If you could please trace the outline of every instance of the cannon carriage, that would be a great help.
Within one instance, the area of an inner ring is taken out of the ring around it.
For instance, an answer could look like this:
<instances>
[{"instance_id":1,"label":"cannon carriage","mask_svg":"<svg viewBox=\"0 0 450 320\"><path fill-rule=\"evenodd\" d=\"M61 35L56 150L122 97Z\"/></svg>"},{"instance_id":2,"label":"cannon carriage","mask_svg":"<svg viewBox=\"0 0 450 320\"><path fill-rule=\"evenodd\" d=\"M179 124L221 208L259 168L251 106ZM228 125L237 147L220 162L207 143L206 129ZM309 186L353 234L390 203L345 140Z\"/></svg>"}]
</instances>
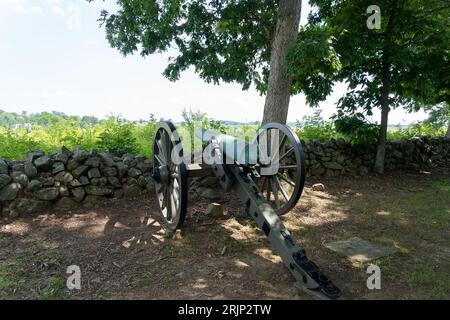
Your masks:
<instances>
[{"instance_id":1,"label":"cannon carriage","mask_svg":"<svg viewBox=\"0 0 450 320\"><path fill-rule=\"evenodd\" d=\"M275 252L279 255L302 289L321 298L334 299L340 297L340 291L307 256L305 251L298 245L284 225L280 217L290 211L300 199L305 181L305 166L302 146L297 136L288 126L277 123L270 123L262 126L251 143L243 140L215 132L199 130L196 135L204 143L200 163L190 163L192 158L184 153L180 137L175 127L171 122L166 121L158 124L153 147L154 167L153 176L158 202L164 221L164 227L171 231L182 228L187 213L188 191L188 181L189 177L208 176L215 176L224 191L234 191L241 199L244 205L244 215L253 218L270 242Z\"/></svg>"}]
</instances>

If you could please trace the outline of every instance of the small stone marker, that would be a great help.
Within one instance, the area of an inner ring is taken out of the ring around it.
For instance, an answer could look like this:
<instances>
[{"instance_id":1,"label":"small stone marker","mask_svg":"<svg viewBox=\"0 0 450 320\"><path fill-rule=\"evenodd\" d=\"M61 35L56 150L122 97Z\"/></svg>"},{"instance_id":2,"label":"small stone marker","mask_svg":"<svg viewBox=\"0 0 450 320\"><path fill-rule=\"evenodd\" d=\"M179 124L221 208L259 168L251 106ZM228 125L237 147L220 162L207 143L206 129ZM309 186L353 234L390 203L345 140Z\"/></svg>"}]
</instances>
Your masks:
<instances>
[{"instance_id":1,"label":"small stone marker","mask_svg":"<svg viewBox=\"0 0 450 320\"><path fill-rule=\"evenodd\" d=\"M360 262L365 262L373 260L395 253L397 250L389 247L381 246L381 245L355 237L347 240L332 242L324 244L324 246L331 250L342 254L348 257L352 260Z\"/></svg>"},{"instance_id":2,"label":"small stone marker","mask_svg":"<svg viewBox=\"0 0 450 320\"><path fill-rule=\"evenodd\" d=\"M325 191L325 186L321 183L317 183L313 185L312 188L313 191L323 191L321 192Z\"/></svg>"},{"instance_id":3,"label":"small stone marker","mask_svg":"<svg viewBox=\"0 0 450 320\"><path fill-rule=\"evenodd\" d=\"M212 203L208 205L206 212L207 215L209 215L213 217L221 217L224 215L224 211L222 205L217 203Z\"/></svg>"}]
</instances>

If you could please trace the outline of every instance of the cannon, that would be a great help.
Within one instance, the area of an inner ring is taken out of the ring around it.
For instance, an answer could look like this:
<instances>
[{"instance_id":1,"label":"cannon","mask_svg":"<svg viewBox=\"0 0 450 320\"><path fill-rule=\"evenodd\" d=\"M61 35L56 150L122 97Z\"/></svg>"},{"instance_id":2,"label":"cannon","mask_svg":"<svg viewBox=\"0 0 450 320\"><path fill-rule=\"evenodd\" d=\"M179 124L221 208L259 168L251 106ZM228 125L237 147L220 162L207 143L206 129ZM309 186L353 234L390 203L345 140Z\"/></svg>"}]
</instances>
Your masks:
<instances>
[{"instance_id":1,"label":"cannon","mask_svg":"<svg viewBox=\"0 0 450 320\"><path fill-rule=\"evenodd\" d=\"M216 132L199 130L195 133L202 142L202 155L200 163L192 163L190 155L184 154L180 136L172 122L166 121L158 123L153 146L153 155L154 167L152 176L155 183L156 196L163 219L163 227L172 232L182 227L187 213L188 193L188 178L213 175L225 191L234 191L242 200L244 207L244 215L253 219L272 245L273 250L281 257L284 264L296 279L299 287L317 297L325 299L337 299L342 292L321 271L318 266L307 257L305 250L298 245L284 225L280 217L290 211L300 199L305 182L305 165L303 148L297 136L288 126L277 123L270 123L262 126L251 142L245 141Z\"/></svg>"}]
</instances>

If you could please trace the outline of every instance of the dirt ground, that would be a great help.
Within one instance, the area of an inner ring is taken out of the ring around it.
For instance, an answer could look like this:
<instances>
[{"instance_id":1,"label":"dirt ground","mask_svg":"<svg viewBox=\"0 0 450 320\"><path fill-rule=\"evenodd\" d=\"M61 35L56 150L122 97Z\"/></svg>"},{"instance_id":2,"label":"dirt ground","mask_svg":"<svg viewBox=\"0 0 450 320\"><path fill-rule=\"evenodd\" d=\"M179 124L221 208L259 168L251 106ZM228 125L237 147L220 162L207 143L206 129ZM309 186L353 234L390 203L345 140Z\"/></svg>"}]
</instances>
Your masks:
<instances>
[{"instance_id":1,"label":"dirt ground","mask_svg":"<svg viewBox=\"0 0 450 320\"><path fill-rule=\"evenodd\" d=\"M243 219L241 215L243 205L231 194L224 195L223 204L227 215L222 218L212 218L204 214L209 202L190 191L188 218L184 229L172 238L165 236L158 222L160 218L154 195L150 195L131 201L108 200L95 207L76 207L69 210L55 210L38 215L22 217L16 220L0 222L0 299L312 299L308 295L296 288L291 275L271 249L262 232L249 220ZM300 202L283 220L296 239L306 250L309 256L343 292L342 299L450 299L450 172L443 170L437 170L430 173L406 172L379 177L374 176L332 178L308 181ZM381 267L382 290L368 290L366 286L366 264L358 264L323 247L324 242L346 239L356 237L397 248L396 254L371 262ZM66 267L77 264L81 270L82 289L70 291L66 287ZM323 192L312 191L310 185L320 181L327 189Z\"/></svg>"}]
</instances>

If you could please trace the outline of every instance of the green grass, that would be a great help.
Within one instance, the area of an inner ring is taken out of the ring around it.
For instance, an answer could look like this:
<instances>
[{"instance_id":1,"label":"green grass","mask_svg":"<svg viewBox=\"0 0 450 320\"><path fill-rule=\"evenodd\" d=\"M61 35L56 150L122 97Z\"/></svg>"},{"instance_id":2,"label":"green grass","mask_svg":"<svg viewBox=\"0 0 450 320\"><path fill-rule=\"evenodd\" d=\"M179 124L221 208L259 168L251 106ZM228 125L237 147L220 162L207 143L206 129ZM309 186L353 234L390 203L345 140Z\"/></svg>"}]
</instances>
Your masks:
<instances>
[{"instance_id":1,"label":"green grass","mask_svg":"<svg viewBox=\"0 0 450 320\"><path fill-rule=\"evenodd\" d=\"M439 190L440 192L444 192L444 194L450 194L450 182L447 180L446 180L437 179L432 181L432 187L435 189Z\"/></svg>"},{"instance_id":2,"label":"green grass","mask_svg":"<svg viewBox=\"0 0 450 320\"><path fill-rule=\"evenodd\" d=\"M429 263L423 265L417 266L409 275L409 281L423 287L423 290L428 292L431 299L448 299L450 292L450 279L448 271L446 272Z\"/></svg>"},{"instance_id":3,"label":"green grass","mask_svg":"<svg viewBox=\"0 0 450 320\"><path fill-rule=\"evenodd\" d=\"M395 127L388 128L387 136L388 140L399 140L407 138L410 138L418 136L444 136L446 132L447 128L445 127L434 126L429 124L423 123L416 123L407 128L403 128L399 126Z\"/></svg>"},{"instance_id":4,"label":"green grass","mask_svg":"<svg viewBox=\"0 0 450 320\"><path fill-rule=\"evenodd\" d=\"M24 265L26 260L23 258L14 256L7 259L6 261L0 262L0 298L5 298L5 291L9 288L19 288L24 285L25 281L21 276L20 270Z\"/></svg>"},{"instance_id":5,"label":"green grass","mask_svg":"<svg viewBox=\"0 0 450 320\"><path fill-rule=\"evenodd\" d=\"M128 284L132 287L141 287L154 281L153 276L151 272L146 271L139 274L137 274L130 276L127 280Z\"/></svg>"},{"instance_id":6,"label":"green grass","mask_svg":"<svg viewBox=\"0 0 450 320\"><path fill-rule=\"evenodd\" d=\"M49 282L40 292L43 298L48 299L52 299L58 297L58 296L61 292L63 290L67 287L65 281L60 278L60 276L56 275L52 276Z\"/></svg>"},{"instance_id":7,"label":"green grass","mask_svg":"<svg viewBox=\"0 0 450 320\"><path fill-rule=\"evenodd\" d=\"M371 197L364 197L353 201L352 205L355 210L363 214L375 214L382 211L387 212L387 219L404 219L412 221L417 224L421 224L430 227L438 226L439 227L446 227L450 228L450 179L435 179L432 180L430 185L424 185L423 190L415 192L401 193L394 192L388 195L384 194L382 199L373 194Z\"/></svg>"},{"instance_id":8,"label":"green grass","mask_svg":"<svg viewBox=\"0 0 450 320\"><path fill-rule=\"evenodd\" d=\"M11 255L5 260L0 262L0 299L9 299L14 298L14 292L24 292L28 294L35 292L39 295L35 298L46 299L52 299L60 297L66 287L65 281L63 278L63 271L62 262L55 248L48 247L47 245L38 242L25 251Z\"/></svg>"},{"instance_id":9,"label":"green grass","mask_svg":"<svg viewBox=\"0 0 450 320\"><path fill-rule=\"evenodd\" d=\"M375 264L381 268L383 281L389 289L395 292L405 291L402 298L448 299L450 292L450 266L447 253L448 247L448 230L450 230L450 178L437 177L426 181L420 181L422 188L418 191L411 191L395 190L391 192L374 193L346 202L345 206L351 208L355 220L354 224L358 226L358 232L364 239L381 242L388 246L396 247L399 251L392 255L366 263L360 265L361 270L365 270L368 264Z\"/></svg>"}]
</instances>

